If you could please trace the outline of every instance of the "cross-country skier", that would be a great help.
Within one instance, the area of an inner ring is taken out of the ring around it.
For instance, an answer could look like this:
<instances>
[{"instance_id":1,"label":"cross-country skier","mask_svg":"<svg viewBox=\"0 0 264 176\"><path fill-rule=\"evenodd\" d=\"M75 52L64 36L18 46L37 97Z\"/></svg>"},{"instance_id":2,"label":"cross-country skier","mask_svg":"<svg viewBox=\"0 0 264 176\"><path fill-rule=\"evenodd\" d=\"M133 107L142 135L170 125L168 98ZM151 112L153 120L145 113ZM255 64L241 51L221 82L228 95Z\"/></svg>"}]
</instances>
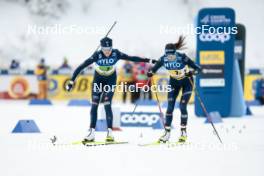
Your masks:
<instances>
[{"instance_id":1,"label":"cross-country skier","mask_svg":"<svg viewBox=\"0 0 264 176\"><path fill-rule=\"evenodd\" d=\"M121 59L130 61L139 62L152 62L152 60L150 59L133 56L129 56L123 53L116 49L112 49L112 39L106 37L100 40L100 44L101 46L101 50L95 52L91 57L86 60L75 70L71 79L66 86L66 88L69 92L73 88L75 80L80 72L85 68L91 64L94 63L95 70L92 89L92 105L90 114L91 118L89 133L85 138L83 142L93 142L95 138L95 130L97 119L97 111L99 103L103 101L106 114L107 125L108 129L106 140L108 142L114 141L114 138L112 132L113 113L112 112L111 104L114 93L114 91L103 92L103 91L94 88L96 84L99 88L101 82L102 87L106 86L109 87L116 85L117 74L116 73L116 68L115 68L117 61Z\"/></svg>"},{"instance_id":2,"label":"cross-country skier","mask_svg":"<svg viewBox=\"0 0 264 176\"><path fill-rule=\"evenodd\" d=\"M171 124L173 119L173 113L176 99L181 89L182 89L182 94L180 102L181 120L181 135L178 142L185 142L187 139L187 133L186 129L188 117L187 109L187 105L190 99L192 93L193 87L192 88L193 74L199 73L200 67L193 62L189 57L184 54L177 51L182 48L185 44L184 43L184 37L181 36L176 44L170 43L165 46L165 55L162 56L154 66L147 74L151 78L155 72L163 65L168 71L170 76L169 82L169 86L170 84L172 90L168 92L168 105L166 114L165 125L165 131L163 135L159 138L159 142L167 142L170 137ZM193 70L189 70L190 66Z\"/></svg>"}]
</instances>

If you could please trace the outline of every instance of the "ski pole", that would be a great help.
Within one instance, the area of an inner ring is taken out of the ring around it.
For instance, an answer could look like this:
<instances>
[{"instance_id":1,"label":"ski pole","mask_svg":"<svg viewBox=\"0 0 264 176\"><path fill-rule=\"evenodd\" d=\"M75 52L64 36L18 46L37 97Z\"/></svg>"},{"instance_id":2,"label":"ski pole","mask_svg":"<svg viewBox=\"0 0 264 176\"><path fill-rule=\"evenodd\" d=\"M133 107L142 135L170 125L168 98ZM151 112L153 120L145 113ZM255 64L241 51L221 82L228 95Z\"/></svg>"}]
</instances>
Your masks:
<instances>
[{"instance_id":1,"label":"ski pole","mask_svg":"<svg viewBox=\"0 0 264 176\"><path fill-rule=\"evenodd\" d=\"M212 126L214 130L214 131L218 138L221 144L223 144L223 143L220 137L218 132L217 131L213 122L212 123L212 119L210 115L207 111L203 102L196 88L195 86L194 88L194 84L190 77L189 76L189 80L192 86L199 101L203 111L205 114L208 120Z\"/></svg>"},{"instance_id":2,"label":"ski pole","mask_svg":"<svg viewBox=\"0 0 264 176\"><path fill-rule=\"evenodd\" d=\"M104 37L107 37L110 33L114 27L117 23L117 21L114 21L114 22ZM100 44L99 44L96 49L94 53L100 48Z\"/></svg>"},{"instance_id":3,"label":"ski pole","mask_svg":"<svg viewBox=\"0 0 264 176\"><path fill-rule=\"evenodd\" d=\"M160 114L160 117L163 125L165 128L165 123L164 116L162 112L162 110L160 104L159 97L158 99L157 91L154 91L155 96L157 100L159 110ZM133 116L135 112L138 105L138 103L136 103L132 112L132 116ZM148 85L151 79L152 85L154 83L152 78L149 78L147 84Z\"/></svg>"},{"instance_id":4,"label":"ski pole","mask_svg":"<svg viewBox=\"0 0 264 176\"><path fill-rule=\"evenodd\" d=\"M136 101L134 108L132 112L132 116L133 116L137 108L138 104ZM147 85L149 85L150 81L150 80L149 78L146 84Z\"/></svg>"},{"instance_id":5,"label":"ski pole","mask_svg":"<svg viewBox=\"0 0 264 176\"><path fill-rule=\"evenodd\" d=\"M165 122L163 113L161 108L160 103L157 92L157 88L154 92L155 96L157 100L159 110L160 114L160 116L164 129L165 127ZM150 82L154 83L153 79L151 78L152 81Z\"/></svg>"}]
</instances>

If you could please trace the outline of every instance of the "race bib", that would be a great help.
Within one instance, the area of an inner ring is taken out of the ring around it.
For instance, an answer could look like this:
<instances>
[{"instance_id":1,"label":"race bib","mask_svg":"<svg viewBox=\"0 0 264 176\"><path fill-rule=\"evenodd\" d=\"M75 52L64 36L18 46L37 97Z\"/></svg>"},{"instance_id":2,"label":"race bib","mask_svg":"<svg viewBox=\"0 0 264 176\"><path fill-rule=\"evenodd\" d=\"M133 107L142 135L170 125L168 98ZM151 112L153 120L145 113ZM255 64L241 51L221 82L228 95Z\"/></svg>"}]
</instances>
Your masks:
<instances>
[{"instance_id":1,"label":"race bib","mask_svg":"<svg viewBox=\"0 0 264 176\"><path fill-rule=\"evenodd\" d=\"M170 76L176 79L181 79L185 77L185 73L189 72L189 70L187 66L186 65L183 69L175 70L169 70L169 72Z\"/></svg>"},{"instance_id":2,"label":"race bib","mask_svg":"<svg viewBox=\"0 0 264 176\"><path fill-rule=\"evenodd\" d=\"M95 69L97 72L98 73L101 75L108 76L106 75L111 75L115 70L115 66L100 66L96 64L95 65Z\"/></svg>"}]
</instances>

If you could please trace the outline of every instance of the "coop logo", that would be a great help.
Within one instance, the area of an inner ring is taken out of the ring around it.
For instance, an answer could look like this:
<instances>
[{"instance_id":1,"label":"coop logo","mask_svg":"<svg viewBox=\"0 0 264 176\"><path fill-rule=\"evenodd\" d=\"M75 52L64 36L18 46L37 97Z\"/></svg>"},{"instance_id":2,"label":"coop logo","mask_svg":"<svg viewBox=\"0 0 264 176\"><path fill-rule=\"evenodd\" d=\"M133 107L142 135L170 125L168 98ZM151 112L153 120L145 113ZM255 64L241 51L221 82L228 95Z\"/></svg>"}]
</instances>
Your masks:
<instances>
[{"instance_id":1,"label":"coop logo","mask_svg":"<svg viewBox=\"0 0 264 176\"><path fill-rule=\"evenodd\" d=\"M199 37L200 41L205 42L219 42L224 43L230 40L231 37L230 34L222 33L217 34L219 33L212 34L210 33L203 33L199 35Z\"/></svg>"},{"instance_id":2,"label":"coop logo","mask_svg":"<svg viewBox=\"0 0 264 176\"><path fill-rule=\"evenodd\" d=\"M127 112L129 113L121 113L121 124L122 126L139 127L151 127L157 123L158 123L160 119L159 117L159 113L134 113Z\"/></svg>"}]
</instances>

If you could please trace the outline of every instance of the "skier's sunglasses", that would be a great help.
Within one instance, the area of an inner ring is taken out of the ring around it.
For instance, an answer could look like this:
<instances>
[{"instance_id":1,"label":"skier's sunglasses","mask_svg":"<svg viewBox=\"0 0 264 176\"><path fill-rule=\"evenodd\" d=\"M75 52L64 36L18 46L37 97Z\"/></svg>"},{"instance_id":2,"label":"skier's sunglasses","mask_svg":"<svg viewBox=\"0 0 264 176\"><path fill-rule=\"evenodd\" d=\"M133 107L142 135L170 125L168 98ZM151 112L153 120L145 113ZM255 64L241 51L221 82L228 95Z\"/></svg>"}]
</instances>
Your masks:
<instances>
[{"instance_id":1,"label":"skier's sunglasses","mask_svg":"<svg viewBox=\"0 0 264 176\"><path fill-rule=\"evenodd\" d=\"M112 51L112 47L101 47L102 51L104 51L108 52Z\"/></svg>"}]
</instances>

